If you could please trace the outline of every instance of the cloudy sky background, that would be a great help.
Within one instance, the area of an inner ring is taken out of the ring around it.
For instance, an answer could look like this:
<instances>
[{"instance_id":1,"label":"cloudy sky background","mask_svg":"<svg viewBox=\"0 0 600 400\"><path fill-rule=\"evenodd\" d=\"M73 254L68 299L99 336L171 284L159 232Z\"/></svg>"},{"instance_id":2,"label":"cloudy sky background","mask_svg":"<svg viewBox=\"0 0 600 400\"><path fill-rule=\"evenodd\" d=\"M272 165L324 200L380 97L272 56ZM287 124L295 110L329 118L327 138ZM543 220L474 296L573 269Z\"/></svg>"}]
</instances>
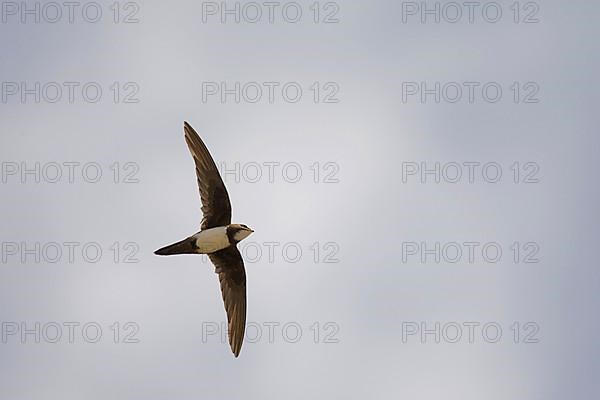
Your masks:
<instances>
[{"instance_id":1,"label":"cloudy sky background","mask_svg":"<svg viewBox=\"0 0 600 400\"><path fill-rule=\"evenodd\" d=\"M87 23L76 8L73 24L64 16L56 24L5 14L0 27L2 83L78 82L73 104L64 96L56 103L13 94L0 103L0 156L5 174L12 164L98 163L103 174L98 183L87 183L78 168L71 184L65 175L57 184L7 174L1 184L0 235L2 243L98 243L104 253L97 263L86 262L77 250L72 264L65 253L57 263L5 254L0 267L0 317L5 335L9 324L96 323L104 330L98 343L87 343L78 329L71 344L65 327L59 343L8 334L0 345L0 397L13 399L200 398L349 398L554 399L593 397L598 391L597 304L600 298L596 250L598 236L597 137L598 3L586 1L539 1L538 24L513 23L512 2L498 1L504 13L498 23L487 23L477 8L474 22L420 22L420 15L404 17L401 1L338 2L337 23L313 23L312 1L299 1L304 14L298 23L287 23L276 8L275 21L221 23L218 15L203 20L202 2L138 2L137 23L114 23L111 2L99 2L104 14L98 23ZM277 169L272 183L264 166L258 182L226 176L235 221L251 226L256 232L246 241L260 245L263 257L246 265L248 278L248 321L262 326L262 337L244 346L237 360L217 334L202 340L208 324L222 324L225 316L214 269L202 256L155 257L152 251L197 231L201 216L193 165L183 138L182 121L187 120L197 129L219 164L298 163L303 176L294 184ZM478 172L473 183L421 182L418 176L402 181L402 163L497 162L504 170L499 183L487 183ZM504 254L498 263L485 262L478 250L475 262L420 261L418 254L402 262L402 243L499 242ZM486 102L477 88L474 102L421 101L416 95L403 102L403 83L498 82L504 95L497 103ZM298 83L304 91L298 103L285 102L278 88L271 104L265 91L257 104L212 96L203 102L202 82L259 82ZM403 342L402 331L405 322L436 324L478 322L473 344L468 341L466 327L458 343L413 335ZM539 184L513 183L511 164L537 163ZM512 243L536 242L538 263L513 262ZM336 83L338 103L313 102L312 83ZM95 81L104 91L97 104L83 100L80 87ZM504 329L498 343L485 342L480 327L492 321ZM285 243L297 243L303 251L299 262L286 262L281 249ZM294 323L303 330L297 343L289 343L281 326ZM536 323L538 343L523 343L524 323ZM526 82L538 84L537 103L523 104ZM138 343L122 343L126 322L136 323ZM137 103L123 103L128 81L138 86ZM137 183L124 183L125 163L135 163ZM128 242L135 242L137 263L123 263ZM337 183L324 183L326 162L335 164ZM337 263L324 263L328 242L335 243ZM509 87L520 82L522 100L515 104ZM280 242L271 263L264 242ZM111 325L120 323L120 343L114 343ZM514 343L511 325L520 323L520 343ZM113 82L120 83L119 103L113 101ZM268 338L268 323L277 323L272 344ZM110 248L117 241L121 250L116 263ZM324 343L334 323L336 343ZM120 3L120 21L133 10ZM119 162L119 184L109 167ZM312 167L317 161L320 174L316 184ZM320 250L316 263L311 247L316 242ZM529 13L521 2L521 20Z\"/></svg>"}]
</instances>

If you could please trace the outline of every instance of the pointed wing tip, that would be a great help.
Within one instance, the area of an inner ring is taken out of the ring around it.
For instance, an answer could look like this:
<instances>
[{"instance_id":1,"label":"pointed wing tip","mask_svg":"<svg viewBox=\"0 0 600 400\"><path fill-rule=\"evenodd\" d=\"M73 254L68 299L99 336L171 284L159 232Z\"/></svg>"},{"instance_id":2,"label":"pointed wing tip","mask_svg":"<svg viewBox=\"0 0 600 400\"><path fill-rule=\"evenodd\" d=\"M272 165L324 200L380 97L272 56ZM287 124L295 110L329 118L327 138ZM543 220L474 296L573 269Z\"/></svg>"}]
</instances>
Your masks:
<instances>
[{"instance_id":1,"label":"pointed wing tip","mask_svg":"<svg viewBox=\"0 0 600 400\"><path fill-rule=\"evenodd\" d=\"M235 358L238 358L241 351L241 346L240 346L236 349L234 345L232 343L231 345L231 349L233 354Z\"/></svg>"},{"instance_id":2,"label":"pointed wing tip","mask_svg":"<svg viewBox=\"0 0 600 400\"><path fill-rule=\"evenodd\" d=\"M243 332L242 334L242 338L240 339L239 335L237 335L229 330L228 334L229 338L229 344L232 352L236 359L238 357L241 351L242 346L243 342ZM229 323L228 326L230 326Z\"/></svg>"},{"instance_id":3,"label":"pointed wing tip","mask_svg":"<svg viewBox=\"0 0 600 400\"><path fill-rule=\"evenodd\" d=\"M198 134L192 126L186 121L184 121L184 136L186 140L190 145L194 142L198 141L202 142ZM193 144L196 145L197 147L197 144Z\"/></svg>"},{"instance_id":4,"label":"pointed wing tip","mask_svg":"<svg viewBox=\"0 0 600 400\"><path fill-rule=\"evenodd\" d=\"M236 359L239 355L243 344L243 336L244 334L242 332L242 338L230 336L230 347Z\"/></svg>"}]
</instances>

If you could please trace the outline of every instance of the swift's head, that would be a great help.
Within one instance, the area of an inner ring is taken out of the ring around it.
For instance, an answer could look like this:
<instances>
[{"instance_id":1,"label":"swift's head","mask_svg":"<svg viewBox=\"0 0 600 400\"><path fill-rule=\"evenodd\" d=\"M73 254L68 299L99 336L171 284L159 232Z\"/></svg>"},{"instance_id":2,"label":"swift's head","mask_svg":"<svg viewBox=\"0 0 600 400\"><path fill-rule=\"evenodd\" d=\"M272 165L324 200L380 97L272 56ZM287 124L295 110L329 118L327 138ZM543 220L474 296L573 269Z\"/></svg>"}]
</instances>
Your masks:
<instances>
[{"instance_id":1,"label":"swift's head","mask_svg":"<svg viewBox=\"0 0 600 400\"><path fill-rule=\"evenodd\" d=\"M231 243L237 243L249 236L254 231L247 226L243 224L231 224L227 226L227 235Z\"/></svg>"}]
</instances>

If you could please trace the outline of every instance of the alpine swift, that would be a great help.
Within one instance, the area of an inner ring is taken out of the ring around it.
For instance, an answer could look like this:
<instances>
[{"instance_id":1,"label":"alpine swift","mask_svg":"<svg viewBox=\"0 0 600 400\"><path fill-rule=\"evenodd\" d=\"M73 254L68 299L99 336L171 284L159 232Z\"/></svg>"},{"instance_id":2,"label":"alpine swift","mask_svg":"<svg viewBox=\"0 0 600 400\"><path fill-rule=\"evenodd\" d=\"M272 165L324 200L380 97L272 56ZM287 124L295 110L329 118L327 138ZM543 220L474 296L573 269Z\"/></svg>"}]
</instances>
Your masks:
<instances>
[{"instance_id":1,"label":"alpine swift","mask_svg":"<svg viewBox=\"0 0 600 400\"><path fill-rule=\"evenodd\" d=\"M201 209L203 214L200 231L185 239L155 251L156 255L195 254L207 254L215 267L215 271L219 276L220 285L228 321L228 333L230 346L236 358L239 355L244 337L246 318L246 276L242 257L237 247L237 243L249 236L254 231L243 224L231 224L231 205L227 191L215 164L207 148L193 128L188 123L184 121L185 140L194 160L197 180L202 205Z\"/></svg>"}]
</instances>

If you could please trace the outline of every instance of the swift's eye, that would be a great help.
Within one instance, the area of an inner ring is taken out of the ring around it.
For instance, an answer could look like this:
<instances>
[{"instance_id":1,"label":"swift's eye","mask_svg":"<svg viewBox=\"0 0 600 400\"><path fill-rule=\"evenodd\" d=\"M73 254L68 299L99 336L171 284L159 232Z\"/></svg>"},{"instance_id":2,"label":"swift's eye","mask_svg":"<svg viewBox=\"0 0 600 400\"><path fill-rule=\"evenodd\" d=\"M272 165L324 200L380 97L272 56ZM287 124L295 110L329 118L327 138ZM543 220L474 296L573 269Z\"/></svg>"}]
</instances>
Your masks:
<instances>
[{"instance_id":1,"label":"swift's eye","mask_svg":"<svg viewBox=\"0 0 600 400\"><path fill-rule=\"evenodd\" d=\"M248 229L248 227L246 225L242 224L241 225L242 227Z\"/></svg>"}]
</instances>

